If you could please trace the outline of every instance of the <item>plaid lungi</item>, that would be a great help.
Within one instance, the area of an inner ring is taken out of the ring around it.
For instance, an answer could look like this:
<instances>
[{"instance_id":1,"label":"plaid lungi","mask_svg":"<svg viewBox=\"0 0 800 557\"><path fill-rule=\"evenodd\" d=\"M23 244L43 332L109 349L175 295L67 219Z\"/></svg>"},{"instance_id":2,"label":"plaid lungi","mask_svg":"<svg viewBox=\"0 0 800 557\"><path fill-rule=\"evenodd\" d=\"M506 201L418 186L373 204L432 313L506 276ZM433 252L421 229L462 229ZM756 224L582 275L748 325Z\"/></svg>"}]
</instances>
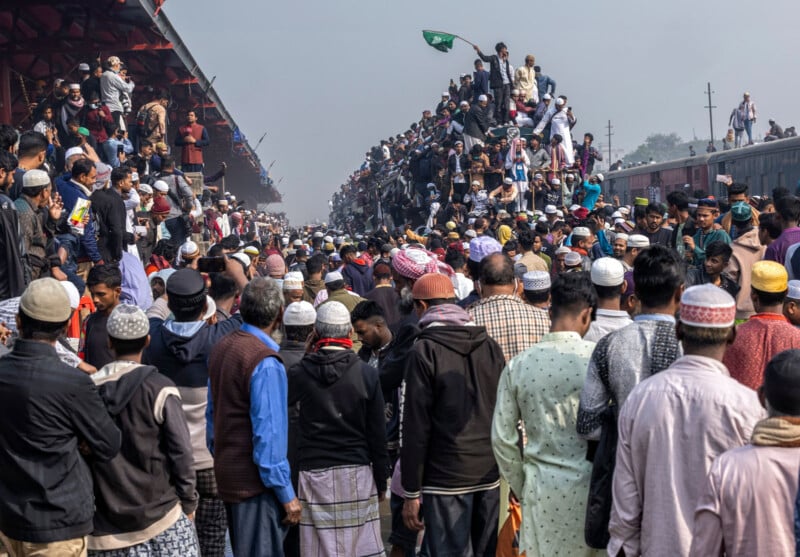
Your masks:
<instances>
[{"instance_id":1,"label":"plaid lungi","mask_svg":"<svg viewBox=\"0 0 800 557\"><path fill-rule=\"evenodd\" d=\"M180 519L163 532L146 542L125 548L99 551L93 550L88 551L89 557L199 557L199 549L194 524L182 513Z\"/></svg>"},{"instance_id":2,"label":"plaid lungi","mask_svg":"<svg viewBox=\"0 0 800 557\"><path fill-rule=\"evenodd\" d=\"M334 557L344 555L357 557L380 556L385 555L380 529L379 501L371 467L367 465L343 466L299 472L299 497L302 507L300 526L300 546L302 555L327 556Z\"/></svg>"}]
</instances>

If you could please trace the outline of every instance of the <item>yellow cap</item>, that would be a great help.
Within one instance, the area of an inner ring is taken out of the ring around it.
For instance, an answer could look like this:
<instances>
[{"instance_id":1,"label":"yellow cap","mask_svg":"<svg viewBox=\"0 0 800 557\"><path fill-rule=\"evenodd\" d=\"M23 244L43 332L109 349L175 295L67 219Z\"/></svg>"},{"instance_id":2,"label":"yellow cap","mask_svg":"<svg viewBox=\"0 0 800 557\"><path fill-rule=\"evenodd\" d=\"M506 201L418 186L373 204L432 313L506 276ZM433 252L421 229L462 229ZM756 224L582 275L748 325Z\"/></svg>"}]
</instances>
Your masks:
<instances>
[{"instance_id":1,"label":"yellow cap","mask_svg":"<svg viewBox=\"0 0 800 557\"><path fill-rule=\"evenodd\" d=\"M637 197L636 197L634 201L635 206L646 206L649 204L649 200L647 198Z\"/></svg>"},{"instance_id":2,"label":"yellow cap","mask_svg":"<svg viewBox=\"0 0 800 557\"><path fill-rule=\"evenodd\" d=\"M779 293L788 290L788 274L786 268L782 265L774 261L763 260L757 262L752 266L751 283L752 288L769 293Z\"/></svg>"},{"instance_id":3,"label":"yellow cap","mask_svg":"<svg viewBox=\"0 0 800 557\"><path fill-rule=\"evenodd\" d=\"M449 230L453 230L455 229L457 225L452 221L448 221L445 226Z\"/></svg>"}]
</instances>

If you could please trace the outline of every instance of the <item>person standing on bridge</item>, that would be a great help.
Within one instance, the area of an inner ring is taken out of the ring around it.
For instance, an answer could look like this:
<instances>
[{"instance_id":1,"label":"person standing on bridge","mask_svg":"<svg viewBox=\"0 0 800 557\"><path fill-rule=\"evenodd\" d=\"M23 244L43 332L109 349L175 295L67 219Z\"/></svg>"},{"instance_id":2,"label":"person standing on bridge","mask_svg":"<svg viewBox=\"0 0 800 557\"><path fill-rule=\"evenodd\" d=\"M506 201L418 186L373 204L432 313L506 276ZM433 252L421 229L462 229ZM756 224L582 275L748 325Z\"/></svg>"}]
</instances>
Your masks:
<instances>
[{"instance_id":1,"label":"person standing on bridge","mask_svg":"<svg viewBox=\"0 0 800 557\"><path fill-rule=\"evenodd\" d=\"M174 142L176 146L182 147L181 162L181 170L184 172L202 172L204 163L202 148L208 146L210 142L208 133L205 127L197 123L197 116L195 111L191 109L186 112L186 124L180 127L176 138Z\"/></svg>"}]
</instances>

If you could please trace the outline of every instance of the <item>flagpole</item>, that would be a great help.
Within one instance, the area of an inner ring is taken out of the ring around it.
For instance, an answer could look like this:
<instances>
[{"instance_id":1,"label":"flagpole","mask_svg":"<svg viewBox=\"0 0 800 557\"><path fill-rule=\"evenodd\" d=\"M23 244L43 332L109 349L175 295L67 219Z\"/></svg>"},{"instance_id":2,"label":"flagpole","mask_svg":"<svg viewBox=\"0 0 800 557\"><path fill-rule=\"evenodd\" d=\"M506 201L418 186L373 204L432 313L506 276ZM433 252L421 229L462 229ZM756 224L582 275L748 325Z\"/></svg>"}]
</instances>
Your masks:
<instances>
[{"instance_id":1,"label":"flagpole","mask_svg":"<svg viewBox=\"0 0 800 557\"><path fill-rule=\"evenodd\" d=\"M467 40L460 36L455 34L441 31L431 30L426 29L425 31L429 31L435 33L450 35L463 41L473 47L476 47L476 45Z\"/></svg>"}]
</instances>

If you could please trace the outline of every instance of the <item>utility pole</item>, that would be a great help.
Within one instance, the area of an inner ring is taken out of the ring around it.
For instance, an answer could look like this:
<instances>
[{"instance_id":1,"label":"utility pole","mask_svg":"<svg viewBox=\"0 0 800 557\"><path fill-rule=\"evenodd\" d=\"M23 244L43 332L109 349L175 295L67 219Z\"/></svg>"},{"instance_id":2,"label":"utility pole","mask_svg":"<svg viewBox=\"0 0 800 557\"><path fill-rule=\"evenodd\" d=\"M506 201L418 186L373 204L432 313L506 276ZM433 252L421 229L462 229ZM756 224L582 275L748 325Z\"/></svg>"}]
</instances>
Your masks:
<instances>
[{"instance_id":1,"label":"utility pole","mask_svg":"<svg viewBox=\"0 0 800 557\"><path fill-rule=\"evenodd\" d=\"M613 127L610 120L608 120L607 128L608 146L608 160L609 170L612 164L612 151L611 136L615 134L611 131Z\"/></svg>"},{"instance_id":2,"label":"utility pole","mask_svg":"<svg viewBox=\"0 0 800 557\"><path fill-rule=\"evenodd\" d=\"M712 104L711 95L715 92L711 90L710 82L708 82L707 87L708 105L704 107L707 108L709 112L710 137L712 144L714 143L713 120L713 109L717 107Z\"/></svg>"}]
</instances>

